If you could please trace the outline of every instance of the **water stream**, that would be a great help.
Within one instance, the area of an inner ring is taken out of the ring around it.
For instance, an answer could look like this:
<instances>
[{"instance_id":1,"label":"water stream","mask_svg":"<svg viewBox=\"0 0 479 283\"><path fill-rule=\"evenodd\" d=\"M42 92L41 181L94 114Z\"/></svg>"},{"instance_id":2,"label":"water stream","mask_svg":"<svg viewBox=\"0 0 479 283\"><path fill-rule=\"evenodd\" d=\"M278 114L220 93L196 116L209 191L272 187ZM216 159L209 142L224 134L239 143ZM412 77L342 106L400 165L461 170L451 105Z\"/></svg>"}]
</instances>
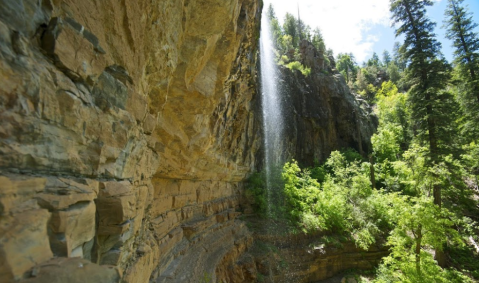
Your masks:
<instances>
[{"instance_id":1,"label":"water stream","mask_svg":"<svg viewBox=\"0 0 479 283\"><path fill-rule=\"evenodd\" d=\"M264 142L264 168L266 176L267 200L267 209L268 217L271 217L271 209L275 202L272 200L273 192L272 193L273 186L274 170L281 166L281 145L283 134L283 122L282 103L279 90L279 71L275 59L274 48L269 19L264 11L262 17L260 39L260 57L261 79L262 110L263 118ZM264 10L267 7L265 2Z\"/></svg>"}]
</instances>

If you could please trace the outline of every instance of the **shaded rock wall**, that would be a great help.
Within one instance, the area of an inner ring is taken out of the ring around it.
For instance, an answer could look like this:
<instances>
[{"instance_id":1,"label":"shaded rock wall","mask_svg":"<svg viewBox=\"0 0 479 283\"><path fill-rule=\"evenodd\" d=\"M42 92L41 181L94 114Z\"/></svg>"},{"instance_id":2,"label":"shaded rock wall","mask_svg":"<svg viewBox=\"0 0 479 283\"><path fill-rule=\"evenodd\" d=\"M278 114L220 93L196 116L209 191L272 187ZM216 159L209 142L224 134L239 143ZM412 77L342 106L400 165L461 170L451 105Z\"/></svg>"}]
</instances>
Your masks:
<instances>
[{"instance_id":1,"label":"shaded rock wall","mask_svg":"<svg viewBox=\"0 0 479 283\"><path fill-rule=\"evenodd\" d=\"M250 251L255 257L258 271L265 280L265 282L317 282L331 277L343 271L350 269L355 269L370 270L377 266L383 257L387 256L389 253L388 249L383 244L373 245L367 250L363 250L357 247L351 242L322 243L322 237L329 236L317 234L307 235L301 233L293 235L269 235L255 234L256 244Z\"/></svg>"},{"instance_id":2,"label":"shaded rock wall","mask_svg":"<svg viewBox=\"0 0 479 283\"><path fill-rule=\"evenodd\" d=\"M314 48L310 42L302 41L300 50L303 64L311 69L310 76L305 76L299 71L294 71L281 67L281 91L284 99L285 135L284 143L285 151L284 161L293 158L304 165L311 166L316 161L325 161L329 156L331 151L350 147L366 155L371 149L370 139L377 126L377 119L367 103L351 92L344 79L335 69L334 57L329 58L329 63L325 59L324 55Z\"/></svg>"},{"instance_id":3,"label":"shaded rock wall","mask_svg":"<svg viewBox=\"0 0 479 283\"><path fill-rule=\"evenodd\" d=\"M203 276L216 277L216 268L226 262L234 262L251 242L251 236L241 221L236 220L241 183L254 164L254 154L260 143L253 110L256 88L255 64L261 6L256 0L115 1L31 0L0 0L0 163L0 282L53 282L196 282Z\"/></svg>"}]
</instances>

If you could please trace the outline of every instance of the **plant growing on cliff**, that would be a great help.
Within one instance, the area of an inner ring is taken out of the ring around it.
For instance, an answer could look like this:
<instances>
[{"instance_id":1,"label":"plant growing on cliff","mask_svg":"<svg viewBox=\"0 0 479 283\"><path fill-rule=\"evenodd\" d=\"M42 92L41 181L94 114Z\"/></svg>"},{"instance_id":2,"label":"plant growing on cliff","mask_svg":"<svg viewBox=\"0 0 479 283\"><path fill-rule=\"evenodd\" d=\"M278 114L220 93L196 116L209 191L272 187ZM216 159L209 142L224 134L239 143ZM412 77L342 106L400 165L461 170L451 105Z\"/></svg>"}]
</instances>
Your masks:
<instances>
[{"instance_id":1,"label":"plant growing on cliff","mask_svg":"<svg viewBox=\"0 0 479 283\"><path fill-rule=\"evenodd\" d=\"M311 72L311 68L307 67L306 67L303 65L298 61L294 61L285 65L288 69L293 70L297 70L301 72L304 76L309 76L309 75Z\"/></svg>"},{"instance_id":2,"label":"plant growing on cliff","mask_svg":"<svg viewBox=\"0 0 479 283\"><path fill-rule=\"evenodd\" d=\"M213 282L212 276L207 272L205 271L203 274L203 275L200 281L202 283L209 283Z\"/></svg>"},{"instance_id":3,"label":"plant growing on cliff","mask_svg":"<svg viewBox=\"0 0 479 283\"><path fill-rule=\"evenodd\" d=\"M336 63L336 67L339 72L343 75L347 83L356 81L355 80L357 75L357 67L355 61L354 56L352 53L348 54L344 53L339 53L337 56Z\"/></svg>"}]
</instances>

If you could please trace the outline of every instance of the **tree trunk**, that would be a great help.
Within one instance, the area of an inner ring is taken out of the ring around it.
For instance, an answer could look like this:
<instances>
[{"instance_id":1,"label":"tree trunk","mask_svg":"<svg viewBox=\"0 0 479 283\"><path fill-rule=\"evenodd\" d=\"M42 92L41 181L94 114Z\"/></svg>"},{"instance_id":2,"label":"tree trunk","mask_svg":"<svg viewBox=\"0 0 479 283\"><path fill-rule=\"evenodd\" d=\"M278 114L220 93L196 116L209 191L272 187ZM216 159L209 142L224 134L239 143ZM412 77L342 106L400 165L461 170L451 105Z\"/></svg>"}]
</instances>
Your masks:
<instances>
[{"instance_id":1,"label":"tree trunk","mask_svg":"<svg viewBox=\"0 0 479 283\"><path fill-rule=\"evenodd\" d=\"M369 155L370 167L370 179L372 186L373 189L376 189L375 176L374 161L372 155L372 154Z\"/></svg>"},{"instance_id":2,"label":"tree trunk","mask_svg":"<svg viewBox=\"0 0 479 283\"><path fill-rule=\"evenodd\" d=\"M421 269L420 265L421 261L420 254L421 250L422 234L422 226L420 223L418 226L417 234L416 232L416 237L415 242L416 240L415 255L416 271L419 276L421 273Z\"/></svg>"}]
</instances>

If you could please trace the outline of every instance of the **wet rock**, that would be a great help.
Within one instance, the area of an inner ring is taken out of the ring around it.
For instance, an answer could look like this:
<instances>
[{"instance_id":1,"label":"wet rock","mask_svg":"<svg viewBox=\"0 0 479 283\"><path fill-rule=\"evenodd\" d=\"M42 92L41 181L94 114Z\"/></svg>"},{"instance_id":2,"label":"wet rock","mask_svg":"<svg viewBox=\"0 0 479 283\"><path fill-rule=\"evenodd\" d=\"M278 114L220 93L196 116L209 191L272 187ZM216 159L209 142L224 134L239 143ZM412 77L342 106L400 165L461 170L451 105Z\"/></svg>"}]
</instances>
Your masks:
<instances>
[{"instance_id":1,"label":"wet rock","mask_svg":"<svg viewBox=\"0 0 479 283\"><path fill-rule=\"evenodd\" d=\"M370 106L356 97L351 91L340 74L336 74L332 71L324 71L312 72L307 78L298 71L292 71L286 68L281 68L281 74L283 81L283 88L288 91L283 94L286 102L284 107L285 121L285 137L283 141L283 148L285 148L283 159L288 160L293 158L305 166L311 166L317 161L325 161L333 150L339 150L345 148L352 148L365 155L372 150L370 139L377 126L377 121Z\"/></svg>"}]
</instances>

